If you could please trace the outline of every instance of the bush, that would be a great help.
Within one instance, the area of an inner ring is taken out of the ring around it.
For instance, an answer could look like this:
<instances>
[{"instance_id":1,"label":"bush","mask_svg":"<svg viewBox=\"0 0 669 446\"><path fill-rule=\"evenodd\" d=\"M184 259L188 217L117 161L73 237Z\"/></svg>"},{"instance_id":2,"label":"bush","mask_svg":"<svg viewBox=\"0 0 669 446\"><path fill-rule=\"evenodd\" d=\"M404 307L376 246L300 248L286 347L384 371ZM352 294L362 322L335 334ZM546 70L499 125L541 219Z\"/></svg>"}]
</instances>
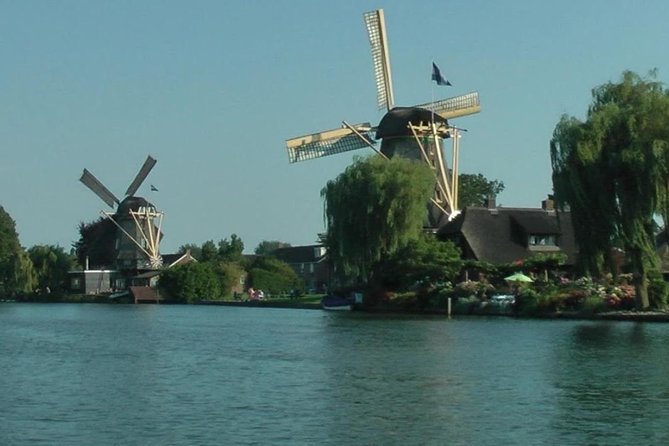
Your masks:
<instances>
[{"instance_id":1,"label":"bush","mask_svg":"<svg viewBox=\"0 0 669 446\"><path fill-rule=\"evenodd\" d=\"M476 309L480 306L480 300L474 296L467 297L462 297L456 298L452 309L453 313L458 314L470 314L474 313Z\"/></svg>"},{"instance_id":2,"label":"bush","mask_svg":"<svg viewBox=\"0 0 669 446\"><path fill-rule=\"evenodd\" d=\"M601 297L597 295L591 295L584 298L581 308L581 311L586 314L594 314L602 311L606 308L606 304L605 300Z\"/></svg>"},{"instance_id":3,"label":"bush","mask_svg":"<svg viewBox=\"0 0 669 446\"><path fill-rule=\"evenodd\" d=\"M205 262L194 262L186 264L174 266L161 272L159 283L160 288L176 301L184 303L193 303L203 299L217 299L221 297L220 281L210 264Z\"/></svg>"}]
</instances>

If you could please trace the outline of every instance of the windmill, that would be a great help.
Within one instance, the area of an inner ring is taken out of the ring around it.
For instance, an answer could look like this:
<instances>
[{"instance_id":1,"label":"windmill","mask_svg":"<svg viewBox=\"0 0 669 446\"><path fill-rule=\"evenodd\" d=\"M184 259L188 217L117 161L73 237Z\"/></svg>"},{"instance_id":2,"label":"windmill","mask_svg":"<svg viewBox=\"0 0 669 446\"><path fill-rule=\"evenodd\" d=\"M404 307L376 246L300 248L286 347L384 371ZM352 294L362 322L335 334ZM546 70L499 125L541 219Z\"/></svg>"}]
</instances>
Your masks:
<instances>
[{"instance_id":1,"label":"windmill","mask_svg":"<svg viewBox=\"0 0 669 446\"><path fill-rule=\"evenodd\" d=\"M429 206L428 223L434 229L458 213L459 141L462 129L448 125L448 120L480 112L479 96L477 92L409 107L395 107L389 54L383 9L363 14L370 42L377 94L378 109L387 111L376 128L367 123L352 125L343 120L341 128L316 133L289 139L286 143L290 163L294 163L368 147L385 157L401 156L423 161L429 165L436 177L434 193ZM451 137L452 146L450 171L443 151L443 141ZM376 146L375 140L381 140L380 151Z\"/></svg>"},{"instance_id":2,"label":"windmill","mask_svg":"<svg viewBox=\"0 0 669 446\"><path fill-rule=\"evenodd\" d=\"M96 194L103 202L113 209L116 205L116 212L101 211L116 227L115 245L117 268L124 270L130 270L158 268L163 264L159 249L159 244L162 237L161 229L163 216L162 212L156 210L155 206L143 198L134 195L157 162L149 155L135 178L129 186L125 193L125 198L121 201L92 174L85 168L80 181Z\"/></svg>"}]
</instances>

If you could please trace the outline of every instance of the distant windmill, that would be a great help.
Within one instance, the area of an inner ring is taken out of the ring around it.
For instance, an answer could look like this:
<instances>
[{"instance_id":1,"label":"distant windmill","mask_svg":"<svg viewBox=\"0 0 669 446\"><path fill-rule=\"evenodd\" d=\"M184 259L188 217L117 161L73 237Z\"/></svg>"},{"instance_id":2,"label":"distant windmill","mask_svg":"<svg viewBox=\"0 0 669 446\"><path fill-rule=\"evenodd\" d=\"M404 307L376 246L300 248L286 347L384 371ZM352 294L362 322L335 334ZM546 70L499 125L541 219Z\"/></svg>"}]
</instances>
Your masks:
<instances>
[{"instance_id":1,"label":"distant windmill","mask_svg":"<svg viewBox=\"0 0 669 446\"><path fill-rule=\"evenodd\" d=\"M162 263L159 246L162 235L161 230L163 213L156 210L155 206L142 197L134 196L137 191L156 163L156 160L149 155L143 165L125 193L125 198L121 201L92 174L85 168L79 180L91 190L111 208L117 207L115 213L102 211L103 215L113 222L117 229L115 240L117 268L125 270L132 270L154 268L159 268Z\"/></svg>"},{"instance_id":2,"label":"distant windmill","mask_svg":"<svg viewBox=\"0 0 669 446\"><path fill-rule=\"evenodd\" d=\"M448 119L474 114L481 111L478 92L409 107L394 107L394 100L388 48L383 9L364 13L364 19L367 29L370 43L377 90L377 104L380 111L385 108L387 112L375 128L368 123L352 125L343 120L341 128L293 138L286 141L290 163L313 159L358 149L369 147L386 157L400 156L425 161L436 174L435 189L428 215L429 225L436 228L458 213L459 129L448 124ZM452 162L450 172L442 149L444 138L452 138ZM375 139L382 139L380 151L376 147ZM377 132L373 140L372 133Z\"/></svg>"}]
</instances>

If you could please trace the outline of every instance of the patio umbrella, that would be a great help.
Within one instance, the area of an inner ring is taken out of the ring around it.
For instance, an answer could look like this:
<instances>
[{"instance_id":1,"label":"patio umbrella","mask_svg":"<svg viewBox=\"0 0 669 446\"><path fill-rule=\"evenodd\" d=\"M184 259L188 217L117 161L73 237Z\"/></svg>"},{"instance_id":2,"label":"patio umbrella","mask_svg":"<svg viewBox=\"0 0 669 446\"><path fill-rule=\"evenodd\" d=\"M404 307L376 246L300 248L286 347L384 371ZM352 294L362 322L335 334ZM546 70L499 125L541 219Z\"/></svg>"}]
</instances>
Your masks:
<instances>
[{"instance_id":1,"label":"patio umbrella","mask_svg":"<svg viewBox=\"0 0 669 446\"><path fill-rule=\"evenodd\" d=\"M533 279L526 275L521 272L518 272L514 274L505 278L504 280L510 282L533 282Z\"/></svg>"}]
</instances>

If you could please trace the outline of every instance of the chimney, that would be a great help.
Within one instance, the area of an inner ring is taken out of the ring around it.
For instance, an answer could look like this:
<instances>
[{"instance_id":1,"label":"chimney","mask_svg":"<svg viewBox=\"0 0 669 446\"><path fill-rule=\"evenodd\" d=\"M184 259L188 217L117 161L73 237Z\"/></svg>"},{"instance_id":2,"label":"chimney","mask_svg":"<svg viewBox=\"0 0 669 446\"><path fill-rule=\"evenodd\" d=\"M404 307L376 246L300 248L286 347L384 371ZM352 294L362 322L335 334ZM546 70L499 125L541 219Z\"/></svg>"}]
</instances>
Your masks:
<instances>
[{"instance_id":1,"label":"chimney","mask_svg":"<svg viewBox=\"0 0 669 446\"><path fill-rule=\"evenodd\" d=\"M551 194L549 194L546 199L541 202L542 209L546 211L553 211L555 210L554 201L554 196Z\"/></svg>"},{"instance_id":2,"label":"chimney","mask_svg":"<svg viewBox=\"0 0 669 446\"><path fill-rule=\"evenodd\" d=\"M493 195L488 195L484 202L484 206L488 209L496 209L496 197Z\"/></svg>"}]
</instances>

